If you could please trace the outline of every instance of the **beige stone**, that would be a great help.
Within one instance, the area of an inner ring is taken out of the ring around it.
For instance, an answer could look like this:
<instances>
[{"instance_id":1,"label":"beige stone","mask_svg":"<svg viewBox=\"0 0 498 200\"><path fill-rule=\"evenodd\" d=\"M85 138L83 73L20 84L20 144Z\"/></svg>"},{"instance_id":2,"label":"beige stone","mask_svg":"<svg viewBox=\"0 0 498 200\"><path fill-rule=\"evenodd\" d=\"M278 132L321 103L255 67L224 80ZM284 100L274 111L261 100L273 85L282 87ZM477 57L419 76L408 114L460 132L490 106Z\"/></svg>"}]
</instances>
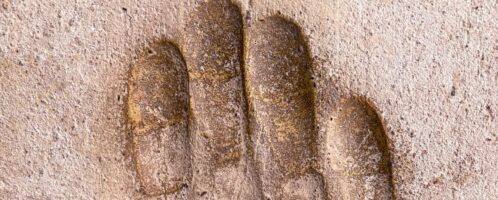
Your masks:
<instances>
[{"instance_id":1,"label":"beige stone","mask_svg":"<svg viewBox=\"0 0 498 200\"><path fill-rule=\"evenodd\" d=\"M315 84L315 109L317 153L325 156L330 133L340 129L334 121L342 101L353 96L366 99L370 108L363 112L375 111L384 130L392 165L392 189L395 199L498 199L498 122L498 4L495 0L458 1L395 1L385 0L363 1L329 0L233 0L240 7L245 37L253 24L270 16L279 15L289 19L299 26L309 49L311 60L311 75ZM68 1L0 0L0 133L0 197L7 199L158 199L144 193L134 164L131 125L127 122L126 100L129 94L128 87L131 66L139 62L148 47L156 41L166 39L178 45L182 54L186 57L188 28L190 16L201 4L202 0L142 1ZM285 183L282 192L305 198L319 198L304 192L310 188L323 187L316 177L305 175ZM231 179L242 172L228 168L223 168L214 173L216 185L240 185L244 182L259 181L251 178ZM337 156L321 157L311 166L324 176L324 185L328 184L327 167L320 163ZM338 179L341 185L372 183L368 178L361 181L342 177ZM243 193L243 188L234 186L234 194ZM364 184L371 191L376 191L372 184ZM378 184L390 185L379 180ZM349 192L350 186L341 192ZM250 188L255 191L262 188Z\"/></svg>"}]
</instances>

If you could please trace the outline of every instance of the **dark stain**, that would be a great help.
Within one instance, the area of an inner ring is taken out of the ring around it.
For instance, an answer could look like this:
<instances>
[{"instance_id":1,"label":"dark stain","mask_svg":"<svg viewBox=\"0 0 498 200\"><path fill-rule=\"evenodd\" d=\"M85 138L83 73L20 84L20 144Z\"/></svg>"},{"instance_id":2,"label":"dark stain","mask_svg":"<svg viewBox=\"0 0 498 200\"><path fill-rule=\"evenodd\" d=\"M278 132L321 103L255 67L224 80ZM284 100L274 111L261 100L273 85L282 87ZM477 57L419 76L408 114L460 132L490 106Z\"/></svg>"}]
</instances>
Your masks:
<instances>
[{"instance_id":1,"label":"dark stain","mask_svg":"<svg viewBox=\"0 0 498 200\"><path fill-rule=\"evenodd\" d=\"M456 94L456 89L453 85L450 93L451 96L455 96Z\"/></svg>"},{"instance_id":2,"label":"dark stain","mask_svg":"<svg viewBox=\"0 0 498 200\"><path fill-rule=\"evenodd\" d=\"M494 115L493 110L492 110L490 105L486 105L486 107L485 107L492 119L494 120L495 116Z\"/></svg>"}]
</instances>

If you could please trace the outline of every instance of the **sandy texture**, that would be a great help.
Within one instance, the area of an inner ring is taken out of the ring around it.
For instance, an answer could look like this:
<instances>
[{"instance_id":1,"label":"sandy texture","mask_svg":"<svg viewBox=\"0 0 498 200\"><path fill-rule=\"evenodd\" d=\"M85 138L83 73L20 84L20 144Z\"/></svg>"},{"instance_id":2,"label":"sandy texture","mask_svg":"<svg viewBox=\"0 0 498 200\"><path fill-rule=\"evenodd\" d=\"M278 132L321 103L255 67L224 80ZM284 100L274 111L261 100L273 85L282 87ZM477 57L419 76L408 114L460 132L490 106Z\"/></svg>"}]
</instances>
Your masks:
<instances>
[{"instance_id":1,"label":"sandy texture","mask_svg":"<svg viewBox=\"0 0 498 200\"><path fill-rule=\"evenodd\" d=\"M498 59L498 2L494 0L452 1L401 1L381 0L367 1L325 0L247 0L235 2L241 7L246 28L262 17L279 13L292 19L301 26L313 59L313 74L317 90L318 140L325 140L330 116L340 99L352 95L363 96L373 103L386 130L387 141L391 150L394 192L397 199L498 199ZM187 17L198 4L195 0L159 1L69 1L1 0L0 5L0 134L0 197L7 199L144 199L129 151L130 132L125 120L125 99L127 95L127 80L130 67L150 42L162 37L177 43L182 51Z\"/></svg>"}]
</instances>

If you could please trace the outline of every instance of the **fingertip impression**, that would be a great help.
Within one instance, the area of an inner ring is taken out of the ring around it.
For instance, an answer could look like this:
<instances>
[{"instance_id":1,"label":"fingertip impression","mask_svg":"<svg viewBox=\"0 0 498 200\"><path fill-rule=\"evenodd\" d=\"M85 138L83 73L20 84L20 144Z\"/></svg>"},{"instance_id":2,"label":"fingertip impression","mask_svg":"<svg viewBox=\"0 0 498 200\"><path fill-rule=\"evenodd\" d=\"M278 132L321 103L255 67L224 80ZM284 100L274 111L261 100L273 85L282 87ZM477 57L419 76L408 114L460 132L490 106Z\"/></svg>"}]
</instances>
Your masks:
<instances>
[{"instance_id":1,"label":"fingertip impression","mask_svg":"<svg viewBox=\"0 0 498 200\"><path fill-rule=\"evenodd\" d=\"M178 49L174 44L164 40L153 43L147 51L131 69L129 80L129 93L127 105L127 117L131 126L132 138L132 153L138 178L142 189L147 195L154 196L165 194L171 194L181 190L184 186L189 185L190 175L189 142L188 144L188 88L186 67L183 58Z\"/></svg>"}]
</instances>

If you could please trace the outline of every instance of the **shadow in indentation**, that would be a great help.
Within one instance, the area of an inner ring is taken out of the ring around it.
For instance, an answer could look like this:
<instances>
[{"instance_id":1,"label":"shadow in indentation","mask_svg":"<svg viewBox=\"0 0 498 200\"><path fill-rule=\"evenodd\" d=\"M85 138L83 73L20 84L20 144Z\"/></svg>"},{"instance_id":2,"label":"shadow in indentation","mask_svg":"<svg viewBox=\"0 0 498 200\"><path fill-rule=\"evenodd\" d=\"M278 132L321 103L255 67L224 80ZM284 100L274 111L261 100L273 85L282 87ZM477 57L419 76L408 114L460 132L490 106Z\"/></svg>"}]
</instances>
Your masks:
<instances>
[{"instance_id":1,"label":"shadow in indentation","mask_svg":"<svg viewBox=\"0 0 498 200\"><path fill-rule=\"evenodd\" d=\"M155 196L164 194L187 193L182 190L190 185L191 174L189 141L188 132L188 84L186 68L181 54L175 45L167 41L162 40L151 44L148 54L143 56L131 69L129 80L129 93L127 101L127 119L131 127L131 141L132 155L137 175L141 185L141 189L148 195Z\"/></svg>"},{"instance_id":2,"label":"shadow in indentation","mask_svg":"<svg viewBox=\"0 0 498 200\"><path fill-rule=\"evenodd\" d=\"M325 144L325 159L322 163L326 177L326 184L330 194L335 194L334 198L345 199L393 199L393 190L391 160L386 136L383 125L378 115L366 98L360 97L351 97L339 100L335 109L332 113L331 120L329 121Z\"/></svg>"}]
</instances>

